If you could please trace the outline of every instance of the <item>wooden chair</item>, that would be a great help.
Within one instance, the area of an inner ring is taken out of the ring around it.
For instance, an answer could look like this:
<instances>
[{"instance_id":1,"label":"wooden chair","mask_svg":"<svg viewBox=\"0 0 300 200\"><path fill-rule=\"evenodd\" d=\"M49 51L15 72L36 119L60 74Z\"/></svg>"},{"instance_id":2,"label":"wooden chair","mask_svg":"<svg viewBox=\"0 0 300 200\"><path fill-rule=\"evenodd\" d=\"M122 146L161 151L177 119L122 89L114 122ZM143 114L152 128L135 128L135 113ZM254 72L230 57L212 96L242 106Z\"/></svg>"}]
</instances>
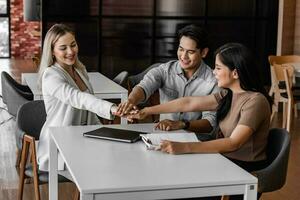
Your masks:
<instances>
[{"instance_id":1,"label":"wooden chair","mask_svg":"<svg viewBox=\"0 0 300 200\"><path fill-rule=\"evenodd\" d=\"M296 55L290 55L280 56L270 55L268 58L270 64L271 80L271 87L269 93L270 96L274 95L274 102L276 105L276 111L278 111L278 107L277 98L279 97L281 92L284 92L285 88L285 86L284 82L280 82L279 85L279 91L278 88L278 83L274 80L276 79L275 76L272 66L275 64L281 64L279 65L287 64L300 63L300 56ZM300 86L297 86L293 85L292 88L293 91L298 90L300 90ZM295 112L295 116L297 116L297 107L295 107L294 114ZM293 83L295 79L293 77Z\"/></svg>"},{"instance_id":2,"label":"wooden chair","mask_svg":"<svg viewBox=\"0 0 300 200\"><path fill-rule=\"evenodd\" d=\"M278 112L278 103L281 102L283 103L283 120L282 127L287 129L287 131L291 131L290 130L291 123L292 109L294 105L298 101L300 101L300 93L299 93L292 91L292 85L294 74L294 67L290 65L286 64L285 65L273 64L271 68L274 74L274 87L275 97L273 109L271 118L273 118L275 112ZM280 89L280 82L284 82L284 89Z\"/></svg>"},{"instance_id":3,"label":"wooden chair","mask_svg":"<svg viewBox=\"0 0 300 200\"><path fill-rule=\"evenodd\" d=\"M22 200L23 196L24 182L26 178L33 178L35 197L36 200L40 199L39 185L42 184L48 183L48 172L43 172L38 170L38 166L36 156L36 150L35 141L39 140L40 132L44 123L46 119L46 113L44 103L41 99L40 101L31 101L21 106L18 112L16 122L17 120L17 125L21 130L25 132L23 139L22 151L20 171L19 185L18 194L18 200ZM58 182L69 182L71 181L62 176L58 176ZM28 155L29 157L30 164L26 165L28 159Z\"/></svg>"}]
</instances>

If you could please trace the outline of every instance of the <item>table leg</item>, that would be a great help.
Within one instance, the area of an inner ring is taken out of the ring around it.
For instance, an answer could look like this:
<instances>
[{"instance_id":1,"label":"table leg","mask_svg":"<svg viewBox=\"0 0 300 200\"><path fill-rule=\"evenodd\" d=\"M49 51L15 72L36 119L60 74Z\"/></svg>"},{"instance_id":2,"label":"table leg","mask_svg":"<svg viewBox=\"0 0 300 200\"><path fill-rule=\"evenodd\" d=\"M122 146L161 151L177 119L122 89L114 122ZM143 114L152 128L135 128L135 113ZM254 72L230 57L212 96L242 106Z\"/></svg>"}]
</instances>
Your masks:
<instances>
[{"instance_id":1,"label":"table leg","mask_svg":"<svg viewBox=\"0 0 300 200\"><path fill-rule=\"evenodd\" d=\"M121 94L121 102L123 102L127 101L128 97L128 93L124 94ZM121 117L121 124L127 124L127 122L126 118Z\"/></svg>"},{"instance_id":2,"label":"table leg","mask_svg":"<svg viewBox=\"0 0 300 200\"><path fill-rule=\"evenodd\" d=\"M257 200L257 184L247 184L245 187L244 200Z\"/></svg>"},{"instance_id":3,"label":"table leg","mask_svg":"<svg viewBox=\"0 0 300 200\"><path fill-rule=\"evenodd\" d=\"M49 200L57 200L58 198L58 173L57 169L58 161L58 150L54 141L52 138L52 136L50 136L50 146L49 150L50 154L49 157L49 188Z\"/></svg>"}]
</instances>

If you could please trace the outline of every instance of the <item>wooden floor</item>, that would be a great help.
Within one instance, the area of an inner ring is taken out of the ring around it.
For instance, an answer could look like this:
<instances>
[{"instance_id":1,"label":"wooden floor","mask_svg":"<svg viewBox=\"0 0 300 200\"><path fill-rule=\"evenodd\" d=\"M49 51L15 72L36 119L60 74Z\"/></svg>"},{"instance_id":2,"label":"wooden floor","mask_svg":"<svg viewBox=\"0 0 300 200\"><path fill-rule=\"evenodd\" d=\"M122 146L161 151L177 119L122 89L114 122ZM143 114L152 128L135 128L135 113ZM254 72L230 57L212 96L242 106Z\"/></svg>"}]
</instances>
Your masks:
<instances>
[{"instance_id":1,"label":"wooden floor","mask_svg":"<svg viewBox=\"0 0 300 200\"><path fill-rule=\"evenodd\" d=\"M18 181L18 174L15 165L15 153L16 149L14 133L16 124L14 119L8 114L6 110L0 109L0 200L13 200L17 199ZM298 119L294 119L291 130L291 138L292 138L290 155L287 180L285 185L282 189L275 192L263 194L261 200L296 200L300 199L299 179L300 175L300 125L300 116ZM19 81L21 72L34 72L36 69L31 66L33 66L31 61L24 62L19 60L0 60L0 71L7 71ZM64 200L72 199L74 194L75 188L74 184L70 183L64 183L59 185L59 199ZM34 199L33 184L25 184L24 200L30 200ZM44 200L48 199L47 185L40 186L42 199ZM279 114L274 120L272 123L272 127L281 127L281 115ZM0 98L0 108L6 107L4 106Z\"/></svg>"}]
</instances>

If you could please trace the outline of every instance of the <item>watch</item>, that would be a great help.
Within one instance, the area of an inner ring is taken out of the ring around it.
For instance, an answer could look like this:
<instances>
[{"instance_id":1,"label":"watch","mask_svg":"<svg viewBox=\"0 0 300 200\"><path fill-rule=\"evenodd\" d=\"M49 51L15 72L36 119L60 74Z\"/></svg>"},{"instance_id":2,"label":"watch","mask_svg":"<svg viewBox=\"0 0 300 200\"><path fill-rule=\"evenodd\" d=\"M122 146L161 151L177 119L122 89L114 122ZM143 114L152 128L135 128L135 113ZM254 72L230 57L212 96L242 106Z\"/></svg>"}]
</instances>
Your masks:
<instances>
[{"instance_id":1,"label":"watch","mask_svg":"<svg viewBox=\"0 0 300 200\"><path fill-rule=\"evenodd\" d=\"M182 121L184 124L183 130L184 128L185 130L189 128L190 126L190 122L187 120L182 120Z\"/></svg>"}]
</instances>

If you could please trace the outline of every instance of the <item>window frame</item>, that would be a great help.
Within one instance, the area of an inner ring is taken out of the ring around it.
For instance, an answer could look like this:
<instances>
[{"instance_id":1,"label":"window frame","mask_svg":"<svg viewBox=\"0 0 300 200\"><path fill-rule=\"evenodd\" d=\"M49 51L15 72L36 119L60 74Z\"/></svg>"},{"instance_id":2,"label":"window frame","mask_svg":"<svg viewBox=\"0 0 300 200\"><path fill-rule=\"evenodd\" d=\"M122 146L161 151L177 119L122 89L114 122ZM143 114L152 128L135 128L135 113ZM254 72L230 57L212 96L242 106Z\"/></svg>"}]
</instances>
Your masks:
<instances>
[{"instance_id":1,"label":"window frame","mask_svg":"<svg viewBox=\"0 0 300 200\"><path fill-rule=\"evenodd\" d=\"M11 43L10 36L11 38L11 33L10 26L11 28L10 19L10 0L6 0L7 5L6 10L7 8L6 13L0 13L0 18L7 18L8 22L8 56L0 56L0 60L2 58L10 58L11 56Z\"/></svg>"}]
</instances>

